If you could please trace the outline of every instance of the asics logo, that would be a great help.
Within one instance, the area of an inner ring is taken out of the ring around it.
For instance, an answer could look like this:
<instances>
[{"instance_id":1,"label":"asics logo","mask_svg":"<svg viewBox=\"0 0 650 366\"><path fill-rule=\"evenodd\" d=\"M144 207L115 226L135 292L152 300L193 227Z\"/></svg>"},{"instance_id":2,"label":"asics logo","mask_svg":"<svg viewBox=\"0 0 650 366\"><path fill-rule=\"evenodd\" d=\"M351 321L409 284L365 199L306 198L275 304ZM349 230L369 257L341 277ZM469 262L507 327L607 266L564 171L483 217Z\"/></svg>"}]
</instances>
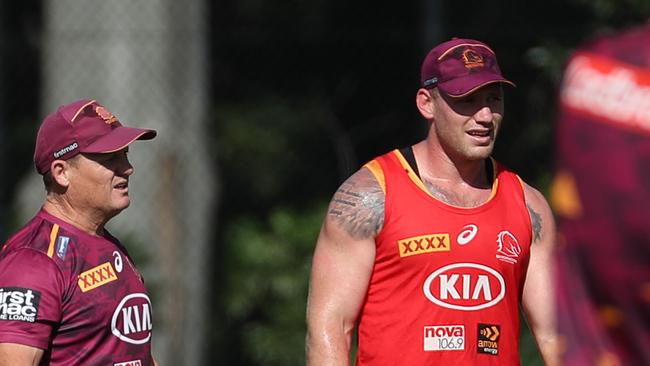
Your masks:
<instances>
[{"instance_id":1,"label":"asics logo","mask_svg":"<svg viewBox=\"0 0 650 366\"><path fill-rule=\"evenodd\" d=\"M467 244L474 239L478 232L478 226L473 224L469 224L464 227L463 226L463 231L460 232L457 237L457 243L460 245L465 245Z\"/></svg>"}]
</instances>

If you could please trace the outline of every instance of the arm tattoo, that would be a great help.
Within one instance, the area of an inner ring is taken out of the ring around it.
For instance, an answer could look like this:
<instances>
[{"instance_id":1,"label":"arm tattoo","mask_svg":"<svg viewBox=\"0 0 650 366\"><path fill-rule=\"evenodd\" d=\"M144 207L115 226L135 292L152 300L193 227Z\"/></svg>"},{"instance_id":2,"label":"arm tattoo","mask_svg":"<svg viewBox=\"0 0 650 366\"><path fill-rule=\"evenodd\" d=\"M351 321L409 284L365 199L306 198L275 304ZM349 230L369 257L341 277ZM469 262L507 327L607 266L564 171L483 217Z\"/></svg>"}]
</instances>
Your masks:
<instances>
[{"instance_id":1,"label":"arm tattoo","mask_svg":"<svg viewBox=\"0 0 650 366\"><path fill-rule=\"evenodd\" d=\"M343 229L352 237L356 239L363 239L371 237L377 234L383 225L384 215L384 193L372 174L366 169L362 169L353 175L343 183L334 195L330 204L328 215L334 218L339 225Z\"/></svg>"},{"instance_id":2,"label":"arm tattoo","mask_svg":"<svg viewBox=\"0 0 650 366\"><path fill-rule=\"evenodd\" d=\"M541 239L541 234L540 236L542 225L542 220L540 214L535 211L531 206L527 204L527 206L530 216L532 225L533 233L533 242L534 242Z\"/></svg>"}]
</instances>

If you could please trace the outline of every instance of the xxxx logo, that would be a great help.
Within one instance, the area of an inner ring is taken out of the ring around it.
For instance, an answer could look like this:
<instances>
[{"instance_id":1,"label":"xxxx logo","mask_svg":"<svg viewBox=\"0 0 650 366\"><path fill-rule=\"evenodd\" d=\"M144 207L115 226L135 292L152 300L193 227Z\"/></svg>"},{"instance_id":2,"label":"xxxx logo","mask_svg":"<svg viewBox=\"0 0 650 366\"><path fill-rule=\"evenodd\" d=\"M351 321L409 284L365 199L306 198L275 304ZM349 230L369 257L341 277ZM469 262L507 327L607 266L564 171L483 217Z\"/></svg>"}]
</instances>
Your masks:
<instances>
[{"instance_id":1,"label":"xxxx logo","mask_svg":"<svg viewBox=\"0 0 650 366\"><path fill-rule=\"evenodd\" d=\"M86 292L113 281L117 280L118 278L110 262L107 262L96 267L90 269L84 272L79 275L78 285L82 292Z\"/></svg>"},{"instance_id":2,"label":"xxxx logo","mask_svg":"<svg viewBox=\"0 0 650 366\"><path fill-rule=\"evenodd\" d=\"M432 234L408 238L398 241L398 245L400 257L404 257L432 252L449 251L451 250L450 245L450 238L448 233L441 233L439 234Z\"/></svg>"}]
</instances>

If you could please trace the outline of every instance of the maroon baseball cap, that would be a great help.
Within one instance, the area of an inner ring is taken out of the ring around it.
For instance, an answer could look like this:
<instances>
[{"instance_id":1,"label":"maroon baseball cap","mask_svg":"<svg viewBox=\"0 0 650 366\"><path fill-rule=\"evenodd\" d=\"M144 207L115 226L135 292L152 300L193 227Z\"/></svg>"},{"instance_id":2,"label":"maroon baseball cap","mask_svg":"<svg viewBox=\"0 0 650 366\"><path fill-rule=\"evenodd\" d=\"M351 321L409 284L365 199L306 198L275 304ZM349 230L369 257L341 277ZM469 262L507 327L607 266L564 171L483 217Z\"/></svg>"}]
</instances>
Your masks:
<instances>
[{"instance_id":1,"label":"maroon baseball cap","mask_svg":"<svg viewBox=\"0 0 650 366\"><path fill-rule=\"evenodd\" d=\"M108 153L121 150L136 140L147 140L152 139L157 135L156 130L124 127L111 112L94 100L79 100L69 104L61 106L54 112L47 116L42 123L38 131L34 156L34 160L38 173L43 175L49 171L51 163L56 159L65 160L69 159L80 153Z\"/></svg>"},{"instance_id":2,"label":"maroon baseball cap","mask_svg":"<svg viewBox=\"0 0 650 366\"><path fill-rule=\"evenodd\" d=\"M437 87L443 93L452 97L461 97L469 94L485 85L498 82L515 86L515 84L502 76L494 51L488 46L482 42L470 39L454 38L435 47L428 53L422 65L421 72L421 85L424 89Z\"/></svg>"}]
</instances>

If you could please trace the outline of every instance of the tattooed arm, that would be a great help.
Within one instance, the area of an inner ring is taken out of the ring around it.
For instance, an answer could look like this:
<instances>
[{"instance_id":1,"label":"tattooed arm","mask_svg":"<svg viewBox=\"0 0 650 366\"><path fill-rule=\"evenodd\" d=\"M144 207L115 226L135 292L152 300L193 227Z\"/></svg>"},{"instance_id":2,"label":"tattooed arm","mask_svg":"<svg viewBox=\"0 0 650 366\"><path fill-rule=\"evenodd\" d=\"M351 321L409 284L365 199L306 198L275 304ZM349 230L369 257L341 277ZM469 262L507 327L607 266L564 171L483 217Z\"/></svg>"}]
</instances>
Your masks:
<instances>
[{"instance_id":1,"label":"tattooed arm","mask_svg":"<svg viewBox=\"0 0 650 366\"><path fill-rule=\"evenodd\" d=\"M363 168L342 184L332 199L317 242L313 258L307 309L307 321L308 325L306 342L307 364L311 366L339 365L349 365L352 336L368 285L375 259L375 237L382 227L384 214L384 193L372 174L367 168Z\"/></svg>"},{"instance_id":2,"label":"tattooed arm","mask_svg":"<svg viewBox=\"0 0 650 366\"><path fill-rule=\"evenodd\" d=\"M525 194L532 227L532 242L530 252L530 259L523 291L522 306L529 326L535 338L546 365L559 365L559 359L555 320L554 272L554 253L556 242L556 230L553 216L550 208L542 194L526 184Z\"/></svg>"}]
</instances>

